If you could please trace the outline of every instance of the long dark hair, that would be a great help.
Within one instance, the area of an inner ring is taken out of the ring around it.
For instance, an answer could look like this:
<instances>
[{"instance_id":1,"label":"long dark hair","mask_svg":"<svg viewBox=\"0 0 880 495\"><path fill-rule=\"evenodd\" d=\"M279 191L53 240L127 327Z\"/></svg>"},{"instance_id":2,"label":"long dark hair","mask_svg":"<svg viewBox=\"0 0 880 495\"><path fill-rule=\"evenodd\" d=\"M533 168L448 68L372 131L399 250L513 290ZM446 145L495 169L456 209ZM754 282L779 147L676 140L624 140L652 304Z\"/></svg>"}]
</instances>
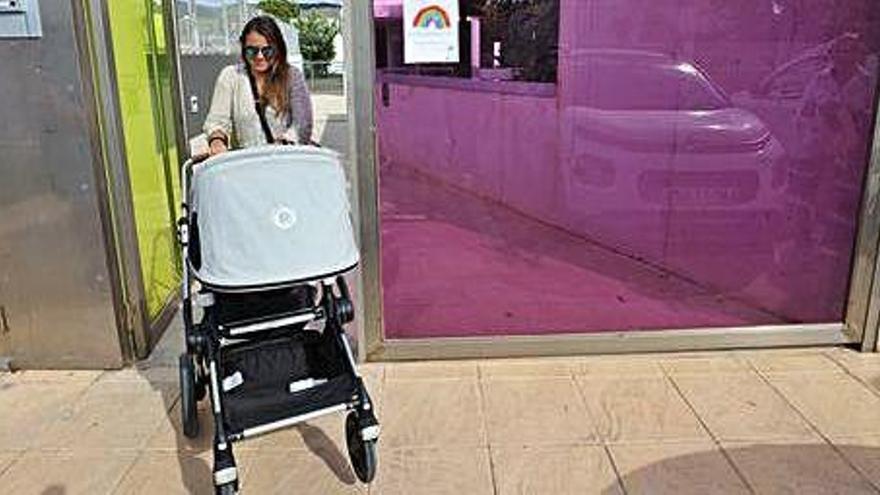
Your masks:
<instances>
[{"instance_id":1,"label":"long dark hair","mask_svg":"<svg viewBox=\"0 0 880 495\"><path fill-rule=\"evenodd\" d=\"M287 58L287 47L280 29L274 19L268 16L258 16L249 20L245 25L240 36L241 56L247 68L251 71L250 63L245 55L245 40L247 35L252 32L258 33L267 39L270 45L274 47L276 52L270 63L271 66L265 82L263 94L261 100L272 105L280 115L287 113L290 104L288 90L289 86L290 68Z\"/></svg>"}]
</instances>

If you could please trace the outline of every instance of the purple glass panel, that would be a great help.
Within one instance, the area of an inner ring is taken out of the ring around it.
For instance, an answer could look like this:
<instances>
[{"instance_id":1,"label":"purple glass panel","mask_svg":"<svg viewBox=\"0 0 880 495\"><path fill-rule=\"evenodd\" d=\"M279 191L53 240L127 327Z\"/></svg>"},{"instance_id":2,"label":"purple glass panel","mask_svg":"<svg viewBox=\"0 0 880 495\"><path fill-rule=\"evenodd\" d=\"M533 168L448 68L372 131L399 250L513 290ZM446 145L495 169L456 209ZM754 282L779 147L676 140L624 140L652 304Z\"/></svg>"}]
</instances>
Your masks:
<instances>
[{"instance_id":1,"label":"purple glass panel","mask_svg":"<svg viewBox=\"0 0 880 495\"><path fill-rule=\"evenodd\" d=\"M376 90L380 175L382 274L386 336L392 338L553 333L839 321L843 318L859 206L874 114L880 12L870 0L744 0L735 2L699 0L562 0L557 84L416 77L380 73ZM381 17L395 17L390 2L383 2Z\"/></svg>"}]
</instances>

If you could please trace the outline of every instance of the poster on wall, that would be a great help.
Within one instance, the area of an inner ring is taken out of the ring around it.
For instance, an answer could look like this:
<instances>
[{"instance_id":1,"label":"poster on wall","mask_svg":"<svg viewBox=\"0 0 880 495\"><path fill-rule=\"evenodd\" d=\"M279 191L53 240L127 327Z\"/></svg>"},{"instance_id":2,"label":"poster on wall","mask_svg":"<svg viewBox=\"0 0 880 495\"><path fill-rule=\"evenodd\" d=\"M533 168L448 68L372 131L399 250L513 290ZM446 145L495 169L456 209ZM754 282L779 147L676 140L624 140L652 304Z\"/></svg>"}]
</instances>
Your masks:
<instances>
[{"instance_id":1,"label":"poster on wall","mask_svg":"<svg viewBox=\"0 0 880 495\"><path fill-rule=\"evenodd\" d=\"M404 0L403 11L404 33L404 60L406 64L427 63L459 63L459 15L458 0Z\"/></svg>"}]
</instances>

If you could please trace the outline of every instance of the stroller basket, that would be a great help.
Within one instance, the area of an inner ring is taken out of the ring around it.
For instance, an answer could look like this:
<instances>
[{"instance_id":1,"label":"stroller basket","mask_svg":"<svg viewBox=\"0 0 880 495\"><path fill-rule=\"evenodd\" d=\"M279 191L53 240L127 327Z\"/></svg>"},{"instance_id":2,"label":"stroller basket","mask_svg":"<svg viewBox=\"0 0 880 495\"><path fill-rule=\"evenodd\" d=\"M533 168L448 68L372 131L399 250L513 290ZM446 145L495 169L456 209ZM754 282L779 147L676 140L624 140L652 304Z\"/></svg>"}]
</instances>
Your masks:
<instances>
[{"instance_id":1,"label":"stroller basket","mask_svg":"<svg viewBox=\"0 0 880 495\"><path fill-rule=\"evenodd\" d=\"M344 358L335 351L333 343L316 332L300 332L295 339L280 339L228 348L223 358L223 376L235 378L228 382L232 388L225 391L226 421L232 435L263 424L270 424L292 416L299 416L310 411L323 409L352 400L353 381L341 364Z\"/></svg>"}]
</instances>

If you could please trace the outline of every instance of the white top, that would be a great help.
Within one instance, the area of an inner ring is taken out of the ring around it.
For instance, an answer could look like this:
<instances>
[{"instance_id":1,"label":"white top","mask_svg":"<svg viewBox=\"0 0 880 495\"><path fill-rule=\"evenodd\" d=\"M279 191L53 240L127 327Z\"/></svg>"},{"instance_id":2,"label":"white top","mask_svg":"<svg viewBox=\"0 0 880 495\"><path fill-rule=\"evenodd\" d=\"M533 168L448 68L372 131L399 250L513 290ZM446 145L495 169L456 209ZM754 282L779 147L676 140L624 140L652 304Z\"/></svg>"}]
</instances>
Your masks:
<instances>
[{"instance_id":1,"label":"white top","mask_svg":"<svg viewBox=\"0 0 880 495\"><path fill-rule=\"evenodd\" d=\"M219 129L232 139L238 148L243 148L264 145L266 141L255 107L252 91L244 64L230 65L221 71L216 82L210 109L203 128L206 135L210 135ZM298 68L290 66L290 110L281 116L271 105L266 106L265 113L268 124L276 141L284 140L300 144L307 144L311 142L313 120L311 99L302 73Z\"/></svg>"},{"instance_id":2,"label":"white top","mask_svg":"<svg viewBox=\"0 0 880 495\"><path fill-rule=\"evenodd\" d=\"M189 256L189 260L197 280L221 290L249 290L325 278L354 268L359 257L351 221L346 179L337 153L308 146L266 146L220 154L194 167L189 197L192 239L198 236L198 257Z\"/></svg>"}]
</instances>

